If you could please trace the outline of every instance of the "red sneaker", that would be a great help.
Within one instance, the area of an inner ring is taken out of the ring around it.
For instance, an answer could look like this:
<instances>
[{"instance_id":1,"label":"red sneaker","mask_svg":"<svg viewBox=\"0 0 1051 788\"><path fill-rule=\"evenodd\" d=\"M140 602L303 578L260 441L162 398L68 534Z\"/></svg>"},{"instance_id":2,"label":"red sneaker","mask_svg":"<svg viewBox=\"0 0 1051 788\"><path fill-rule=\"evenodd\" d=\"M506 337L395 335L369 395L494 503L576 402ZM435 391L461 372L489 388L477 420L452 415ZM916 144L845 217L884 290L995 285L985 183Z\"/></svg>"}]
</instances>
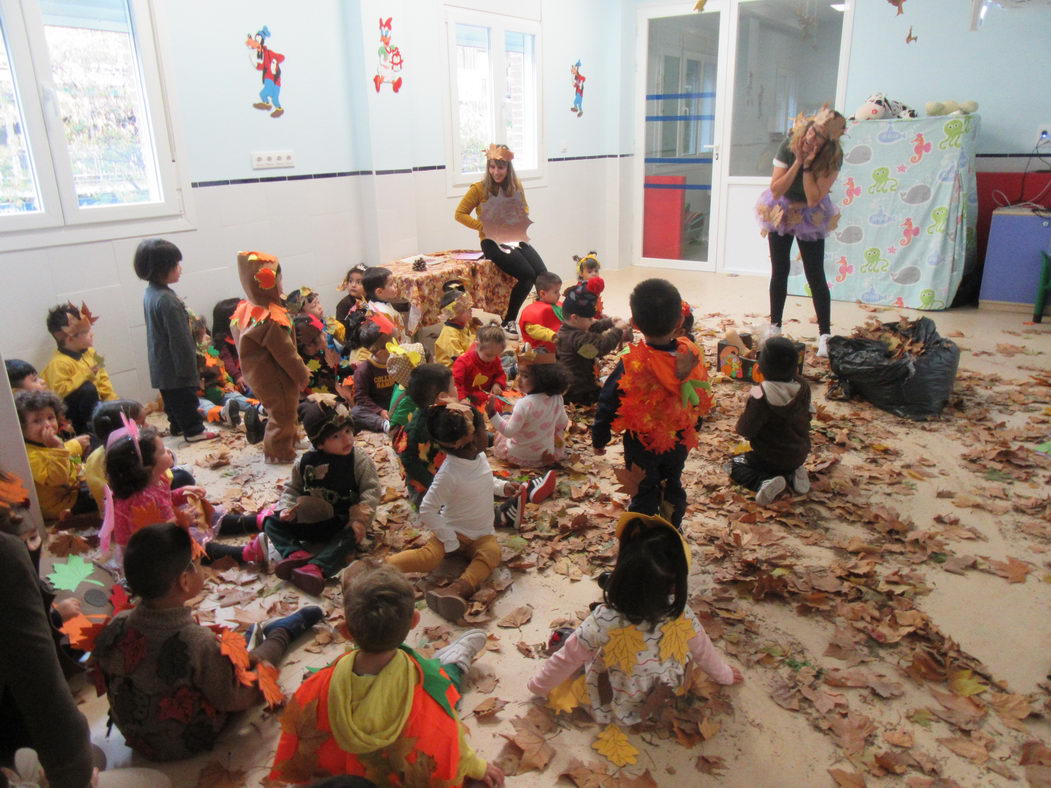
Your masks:
<instances>
[{"instance_id":1,"label":"red sneaker","mask_svg":"<svg viewBox=\"0 0 1051 788\"><path fill-rule=\"evenodd\" d=\"M291 580L292 571L309 562L313 557L313 555L305 551L300 550L293 553L276 564L275 573L280 579L287 580Z\"/></svg>"},{"instance_id":2,"label":"red sneaker","mask_svg":"<svg viewBox=\"0 0 1051 788\"><path fill-rule=\"evenodd\" d=\"M320 596L324 588L325 582L324 576L319 568L315 564L307 563L291 571L290 582L301 590L309 594L316 596Z\"/></svg>"}]
</instances>

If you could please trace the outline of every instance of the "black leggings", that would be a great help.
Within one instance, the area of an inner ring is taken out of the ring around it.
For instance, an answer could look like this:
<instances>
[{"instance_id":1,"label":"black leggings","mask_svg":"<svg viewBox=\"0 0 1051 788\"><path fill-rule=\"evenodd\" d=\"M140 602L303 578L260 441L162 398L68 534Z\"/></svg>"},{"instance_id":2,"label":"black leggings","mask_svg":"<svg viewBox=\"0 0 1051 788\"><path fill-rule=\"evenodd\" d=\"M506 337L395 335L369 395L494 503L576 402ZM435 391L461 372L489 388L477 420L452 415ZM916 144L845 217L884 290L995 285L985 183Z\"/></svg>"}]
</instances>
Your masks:
<instances>
[{"instance_id":1,"label":"black leggings","mask_svg":"<svg viewBox=\"0 0 1051 788\"><path fill-rule=\"evenodd\" d=\"M787 284L791 263L790 256L793 239L798 244L803 263L805 275L810 288L819 326L819 334L830 334L830 293L824 270L824 239L809 241L800 240L789 234L785 235L770 233L768 237L772 270L769 288L770 304L770 320L773 325L780 326L787 294Z\"/></svg>"},{"instance_id":2,"label":"black leggings","mask_svg":"<svg viewBox=\"0 0 1051 788\"><path fill-rule=\"evenodd\" d=\"M485 256L504 272L517 280L511 291L505 316L505 321L515 321L526 297L534 285L536 276L548 270L536 250L526 243L520 243L519 247L506 251L491 239L482 239L481 249Z\"/></svg>"}]
</instances>

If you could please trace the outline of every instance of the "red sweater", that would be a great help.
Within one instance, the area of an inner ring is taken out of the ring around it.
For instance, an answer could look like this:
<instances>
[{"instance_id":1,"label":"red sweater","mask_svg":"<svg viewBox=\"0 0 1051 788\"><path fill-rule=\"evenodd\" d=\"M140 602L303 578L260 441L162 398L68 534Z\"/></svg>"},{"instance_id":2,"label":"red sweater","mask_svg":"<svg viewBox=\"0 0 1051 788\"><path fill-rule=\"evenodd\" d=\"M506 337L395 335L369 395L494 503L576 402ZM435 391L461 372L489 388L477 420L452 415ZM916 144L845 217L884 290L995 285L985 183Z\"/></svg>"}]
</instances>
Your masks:
<instances>
[{"instance_id":1,"label":"red sweater","mask_svg":"<svg viewBox=\"0 0 1051 788\"><path fill-rule=\"evenodd\" d=\"M494 384L498 384L505 389L507 385L506 375L498 357L489 362L482 362L477 353L477 344L473 344L469 350L458 358L453 365L453 376L457 391L457 395L461 400L469 397L472 404L480 407L484 405Z\"/></svg>"},{"instance_id":2,"label":"red sweater","mask_svg":"<svg viewBox=\"0 0 1051 788\"><path fill-rule=\"evenodd\" d=\"M555 350L554 338L563 324L556 314L552 304L537 300L521 311L519 326L521 339L534 349L543 349L554 354ZM541 339L530 334L529 325L539 326L552 332L549 340Z\"/></svg>"}]
</instances>

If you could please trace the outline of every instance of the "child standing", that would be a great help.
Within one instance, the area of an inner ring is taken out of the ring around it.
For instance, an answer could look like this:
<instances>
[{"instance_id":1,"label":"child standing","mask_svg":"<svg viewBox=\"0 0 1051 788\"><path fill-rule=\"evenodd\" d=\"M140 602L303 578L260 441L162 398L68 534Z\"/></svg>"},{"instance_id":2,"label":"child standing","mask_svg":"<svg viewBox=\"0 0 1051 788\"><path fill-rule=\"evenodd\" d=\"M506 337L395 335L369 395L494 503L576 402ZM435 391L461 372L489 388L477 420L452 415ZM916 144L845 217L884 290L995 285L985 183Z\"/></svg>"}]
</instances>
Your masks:
<instances>
[{"instance_id":1,"label":"child standing","mask_svg":"<svg viewBox=\"0 0 1051 788\"><path fill-rule=\"evenodd\" d=\"M522 311L519 321L520 335L524 343L531 349L554 353L556 336L562 325L562 321L555 306L559 300L562 281L558 275L548 270L537 276L535 284L536 290L536 300Z\"/></svg>"},{"instance_id":2,"label":"child standing","mask_svg":"<svg viewBox=\"0 0 1051 788\"><path fill-rule=\"evenodd\" d=\"M381 488L375 467L367 452L355 449L351 416L345 407L315 395L301 404L299 414L314 450L305 452L293 466L291 479L286 484L276 512L263 522L266 534L283 559L276 565L275 574L311 594L318 595L323 591L325 581L345 566L349 555L360 550L379 501ZM316 553L305 551L303 543L324 543L324 547Z\"/></svg>"},{"instance_id":3,"label":"child standing","mask_svg":"<svg viewBox=\"0 0 1051 788\"><path fill-rule=\"evenodd\" d=\"M390 431L389 410L396 379L386 369L390 354L386 346L392 341L393 324L383 315L374 315L357 332L357 344L370 350L368 360L358 362L354 370L354 405L352 411L355 428L386 433Z\"/></svg>"},{"instance_id":4,"label":"child standing","mask_svg":"<svg viewBox=\"0 0 1051 788\"><path fill-rule=\"evenodd\" d=\"M536 467L550 465L562 459L565 453L563 436L569 421L562 398L568 384L568 374L562 365L554 362L554 355L538 356L534 358L519 357L518 388L524 396L516 401L509 418L497 413L492 398L487 404L487 412L496 434L492 451L496 457L513 465Z\"/></svg>"},{"instance_id":5,"label":"child standing","mask_svg":"<svg viewBox=\"0 0 1051 788\"><path fill-rule=\"evenodd\" d=\"M78 310L71 302L51 309L47 317L47 327L58 347L42 373L47 387L62 399L74 430L78 435L89 432L92 413L98 402L117 399L102 358L93 347L93 323L97 321L84 304Z\"/></svg>"},{"instance_id":6,"label":"child standing","mask_svg":"<svg viewBox=\"0 0 1051 788\"><path fill-rule=\"evenodd\" d=\"M491 788L504 785L503 771L477 756L466 741L465 729L456 712L462 679L485 644L485 633L478 629L468 631L427 660L402 642L420 620L411 586L401 573L388 566L367 566L357 573L344 575L343 602L347 633L356 647L305 681L290 702L287 714L297 714L308 730L322 732L318 738L303 739L290 731L303 729L284 725L270 778L279 782L303 782L316 776L365 775L382 785L460 785L470 777ZM309 776L304 776L303 762L313 763Z\"/></svg>"},{"instance_id":7,"label":"child standing","mask_svg":"<svg viewBox=\"0 0 1051 788\"><path fill-rule=\"evenodd\" d=\"M643 721L641 710L651 693L661 685L680 693L692 662L719 684L728 685L743 681L740 671L725 662L688 605L689 547L673 526L664 519L626 512L620 519L615 530L620 542L617 562L604 588L604 603L597 606L554 655L544 662L526 686L536 695L545 696L583 669L589 712L598 723L628 726Z\"/></svg>"},{"instance_id":8,"label":"child standing","mask_svg":"<svg viewBox=\"0 0 1051 788\"><path fill-rule=\"evenodd\" d=\"M495 523L518 528L528 496L528 485L511 483L494 477L485 452L488 441L482 414L470 406L455 402L443 402L431 407L426 415L430 436L446 451L446 456L422 500L420 507L420 521L432 534L430 541L421 548L406 550L388 557L387 562L405 572L429 572L439 565L447 553L463 552L471 561L462 575L447 587L428 591L426 604L439 615L453 622L459 621L467 611L468 601L501 562L501 548L495 534ZM514 496L494 511L494 495Z\"/></svg>"},{"instance_id":9,"label":"child standing","mask_svg":"<svg viewBox=\"0 0 1051 788\"><path fill-rule=\"evenodd\" d=\"M563 323L556 338L556 353L558 361L564 364L571 376L565 399L568 404L591 405L598 399L597 359L614 351L630 334L630 328L624 323L608 319L596 322L597 296L589 289L587 284L578 284L567 292L562 305Z\"/></svg>"},{"instance_id":10,"label":"child standing","mask_svg":"<svg viewBox=\"0 0 1051 788\"><path fill-rule=\"evenodd\" d=\"M506 346L506 338L503 328L490 324L478 330L476 343L453 363L453 373L458 399L469 400L474 406L483 407L491 396L500 396L507 384L507 377L500 358Z\"/></svg>"},{"instance_id":11,"label":"child standing","mask_svg":"<svg viewBox=\"0 0 1051 788\"><path fill-rule=\"evenodd\" d=\"M441 301L441 313L447 318L435 343L434 357L437 363L451 367L457 359L467 351L476 339L472 316L473 303L469 294L461 290L451 289L443 294Z\"/></svg>"},{"instance_id":12,"label":"child standing","mask_svg":"<svg viewBox=\"0 0 1051 788\"><path fill-rule=\"evenodd\" d=\"M196 348L190 328L188 311L182 301L169 286L180 280L182 254L174 244L163 239L148 239L141 242L136 251L133 264L136 275L148 283L144 296L144 306L151 385L160 391L172 435L182 435L187 442L194 442L215 439L219 433L205 429L196 392L200 384L196 358Z\"/></svg>"},{"instance_id":13,"label":"child standing","mask_svg":"<svg viewBox=\"0 0 1051 788\"><path fill-rule=\"evenodd\" d=\"M592 441L596 454L603 454L611 436L611 430L624 431L624 458L627 467L637 466L646 472L629 505L630 511L653 515L662 512L662 504L669 508L668 519L679 528L687 506L686 494L681 482L681 475L689 450L697 446L697 426L713 405L702 350L687 339L675 336L682 321L682 301L676 288L664 279L650 279L637 284L629 299L633 323L642 332L644 341L632 344L604 385L592 429Z\"/></svg>"},{"instance_id":14,"label":"child standing","mask_svg":"<svg viewBox=\"0 0 1051 788\"><path fill-rule=\"evenodd\" d=\"M736 482L755 492L757 504L768 505L786 488L786 479L790 479L794 491L801 494L809 491L810 483L804 463L810 451L810 421L813 410L809 384L798 376L798 354L792 342L785 337L770 337L759 352L759 366L765 380L750 389L744 409L736 425L737 433L751 442L751 451L734 457L730 462L730 477Z\"/></svg>"},{"instance_id":15,"label":"child standing","mask_svg":"<svg viewBox=\"0 0 1051 788\"><path fill-rule=\"evenodd\" d=\"M232 661L221 652L219 640L213 630L195 623L188 601L200 593L205 579L195 559L189 533L172 523L159 523L142 528L129 541L123 567L129 587L141 600L135 608L116 615L96 639L93 655L110 702L111 717L130 747L147 759L164 761L180 759L211 749L232 713L245 710L263 700L258 687L239 682ZM293 640L323 618L321 608L312 605L261 627L265 640L249 653L253 665L260 662L278 663Z\"/></svg>"}]
</instances>

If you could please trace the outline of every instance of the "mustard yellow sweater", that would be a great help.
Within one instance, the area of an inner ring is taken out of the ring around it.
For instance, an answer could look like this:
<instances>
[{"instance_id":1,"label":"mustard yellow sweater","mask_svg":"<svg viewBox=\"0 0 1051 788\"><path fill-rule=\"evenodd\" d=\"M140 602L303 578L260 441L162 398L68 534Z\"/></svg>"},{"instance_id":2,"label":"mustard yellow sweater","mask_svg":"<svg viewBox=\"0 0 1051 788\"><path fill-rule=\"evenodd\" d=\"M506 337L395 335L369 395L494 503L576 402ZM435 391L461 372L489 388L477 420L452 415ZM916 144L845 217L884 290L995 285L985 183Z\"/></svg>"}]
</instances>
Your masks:
<instances>
[{"instance_id":1,"label":"mustard yellow sweater","mask_svg":"<svg viewBox=\"0 0 1051 788\"><path fill-rule=\"evenodd\" d=\"M91 381L96 387L100 401L114 400L118 398L103 364L103 359L92 347L76 357L57 349L43 371L43 376L49 389L61 398L64 399L86 382Z\"/></svg>"},{"instance_id":2,"label":"mustard yellow sweater","mask_svg":"<svg viewBox=\"0 0 1051 788\"><path fill-rule=\"evenodd\" d=\"M76 501L81 475L81 466L79 460L82 454L82 445L77 439L70 439L61 447L48 447L36 443L26 442L26 450L32 475L43 515L46 520L57 520L62 511L72 507Z\"/></svg>"}]
</instances>

